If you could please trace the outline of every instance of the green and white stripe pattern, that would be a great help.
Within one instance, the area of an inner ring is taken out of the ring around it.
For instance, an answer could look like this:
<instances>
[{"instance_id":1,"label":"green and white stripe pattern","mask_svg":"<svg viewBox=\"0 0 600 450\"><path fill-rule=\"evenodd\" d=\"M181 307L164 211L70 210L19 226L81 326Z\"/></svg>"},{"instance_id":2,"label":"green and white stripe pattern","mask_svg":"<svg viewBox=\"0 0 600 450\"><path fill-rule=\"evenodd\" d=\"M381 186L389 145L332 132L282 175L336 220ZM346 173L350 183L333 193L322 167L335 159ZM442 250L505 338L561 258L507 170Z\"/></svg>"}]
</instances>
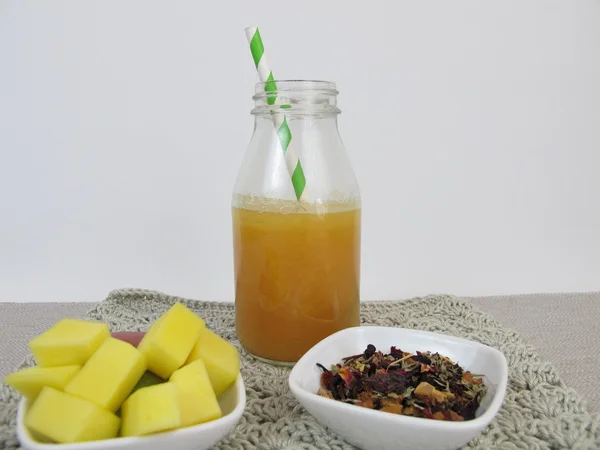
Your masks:
<instances>
[{"instance_id":1,"label":"green and white stripe pattern","mask_svg":"<svg viewBox=\"0 0 600 450\"><path fill-rule=\"evenodd\" d=\"M292 135L285 115L281 114L273 114L273 120L284 155L287 168L290 174L292 183L296 197L299 201L305 191L306 181L303 169L297 153L294 150L292 144ZM254 26L246 28L246 34L254 62L257 69L260 81L264 83L266 92L272 91L276 92L277 87L274 78L273 74L267 62L264 46L258 28ZM269 105L278 104L276 94L270 95L267 94L267 101Z\"/></svg>"}]
</instances>

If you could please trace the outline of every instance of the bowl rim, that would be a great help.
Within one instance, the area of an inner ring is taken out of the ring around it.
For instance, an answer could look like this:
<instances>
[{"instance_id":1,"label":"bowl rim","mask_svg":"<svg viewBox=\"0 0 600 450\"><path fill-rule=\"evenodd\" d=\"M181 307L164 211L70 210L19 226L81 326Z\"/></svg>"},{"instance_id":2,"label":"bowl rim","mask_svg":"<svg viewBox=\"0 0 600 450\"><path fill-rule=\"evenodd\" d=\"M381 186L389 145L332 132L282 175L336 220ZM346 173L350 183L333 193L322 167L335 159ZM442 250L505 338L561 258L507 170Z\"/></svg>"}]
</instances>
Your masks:
<instances>
[{"instance_id":1,"label":"bowl rim","mask_svg":"<svg viewBox=\"0 0 600 450\"><path fill-rule=\"evenodd\" d=\"M158 439L166 439L173 437L196 435L206 430L214 429L225 423L233 423L232 429L237 425L245 409L246 403L246 391L244 382L240 371L233 386L238 400L232 411L218 419L200 424L145 436L121 437L91 441L87 441L63 444L40 442L32 438L31 433L24 425L25 412L29 409L30 403L24 396L20 400L17 413L17 423L16 428L18 441L24 446L31 449L40 450L96 450L109 449L115 446L119 448L146 442L149 444Z\"/></svg>"},{"instance_id":2,"label":"bowl rim","mask_svg":"<svg viewBox=\"0 0 600 450\"><path fill-rule=\"evenodd\" d=\"M508 366L507 361L503 353L496 349L487 345L467 339L445 334L427 331L396 327L362 325L341 330L325 338L316 344L303 355L291 370L288 380L289 388L298 399L303 398L309 401L326 407L334 402L340 408L353 414L361 414L376 420L385 420L400 426L428 426L441 430L456 431L482 428L490 424L499 411L503 403L508 383ZM388 413L367 408L362 408L318 395L305 389L299 382L300 372L317 353L344 335L358 333L368 329L386 333L399 332L405 332L417 336L426 336L444 341L451 344L467 344L481 348L490 353L501 362L501 368L499 376L500 380L496 385L495 393L489 405L483 414L471 420L459 422L434 420Z\"/></svg>"}]
</instances>

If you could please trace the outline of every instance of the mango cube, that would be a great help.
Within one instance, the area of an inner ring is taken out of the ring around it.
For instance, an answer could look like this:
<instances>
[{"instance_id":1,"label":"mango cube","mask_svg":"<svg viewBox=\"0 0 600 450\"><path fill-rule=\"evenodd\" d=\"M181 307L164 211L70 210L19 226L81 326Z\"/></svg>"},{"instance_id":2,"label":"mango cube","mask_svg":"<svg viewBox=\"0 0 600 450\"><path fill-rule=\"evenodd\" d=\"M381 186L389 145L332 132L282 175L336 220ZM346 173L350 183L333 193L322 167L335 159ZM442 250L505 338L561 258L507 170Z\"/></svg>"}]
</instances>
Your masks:
<instances>
[{"instance_id":1,"label":"mango cube","mask_svg":"<svg viewBox=\"0 0 600 450\"><path fill-rule=\"evenodd\" d=\"M238 351L231 343L216 334L207 328L201 330L200 336L186 362L188 364L199 359L203 360L214 391L217 396L224 392L237 378L240 364Z\"/></svg>"},{"instance_id":2,"label":"mango cube","mask_svg":"<svg viewBox=\"0 0 600 450\"><path fill-rule=\"evenodd\" d=\"M206 369L204 362L200 359L175 371L170 378L170 382L174 383L177 387L178 391L182 427L194 425L217 419L221 417L222 413Z\"/></svg>"},{"instance_id":3,"label":"mango cube","mask_svg":"<svg viewBox=\"0 0 600 450\"><path fill-rule=\"evenodd\" d=\"M39 366L45 367L75 365L83 365L110 335L109 327L105 324L76 319L66 318L61 320L49 329L36 337L29 342L29 347Z\"/></svg>"},{"instance_id":4,"label":"mango cube","mask_svg":"<svg viewBox=\"0 0 600 450\"><path fill-rule=\"evenodd\" d=\"M181 303L176 303L158 320L153 324L143 338L138 347L146 358L149 370L163 379L168 379L174 371L184 364L205 325L203 320Z\"/></svg>"},{"instance_id":5,"label":"mango cube","mask_svg":"<svg viewBox=\"0 0 600 450\"><path fill-rule=\"evenodd\" d=\"M86 400L59 391L50 387L44 387L27 413L24 423L29 429L57 443L71 443L113 438L117 436L121 420L115 415Z\"/></svg>"},{"instance_id":6,"label":"mango cube","mask_svg":"<svg viewBox=\"0 0 600 450\"><path fill-rule=\"evenodd\" d=\"M111 412L116 412L131 392L146 370L146 362L142 353L130 344L112 337L107 339L82 368L65 387L65 392L90 401Z\"/></svg>"},{"instance_id":7,"label":"mango cube","mask_svg":"<svg viewBox=\"0 0 600 450\"><path fill-rule=\"evenodd\" d=\"M121 410L122 424L120 435L124 437L129 436L141 436L164 431L170 430L181 427L181 418L178 400L178 390L174 383L167 382L164 383L142 388L133 393L123 404Z\"/></svg>"},{"instance_id":8,"label":"mango cube","mask_svg":"<svg viewBox=\"0 0 600 450\"><path fill-rule=\"evenodd\" d=\"M72 365L68 366L44 367L35 366L18 371L8 375L5 379L5 383L11 386L18 391L30 401L34 401L44 387L48 386L56 389L62 391L73 377L82 367L78 365Z\"/></svg>"}]
</instances>

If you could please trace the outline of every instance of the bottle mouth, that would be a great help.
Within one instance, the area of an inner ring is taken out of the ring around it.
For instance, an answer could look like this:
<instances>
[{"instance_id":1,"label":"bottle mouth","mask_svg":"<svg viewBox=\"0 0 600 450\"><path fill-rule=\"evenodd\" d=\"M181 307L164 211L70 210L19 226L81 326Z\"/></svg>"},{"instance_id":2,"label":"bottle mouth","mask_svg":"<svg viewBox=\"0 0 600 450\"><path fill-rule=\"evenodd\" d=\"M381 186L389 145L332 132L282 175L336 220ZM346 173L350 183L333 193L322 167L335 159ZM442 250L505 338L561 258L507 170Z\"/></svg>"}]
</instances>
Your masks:
<instances>
[{"instance_id":1,"label":"bottle mouth","mask_svg":"<svg viewBox=\"0 0 600 450\"><path fill-rule=\"evenodd\" d=\"M342 112L336 107L338 91L335 83L326 81L312 80L274 80L256 83L254 97L255 107L252 111L254 115L281 113L288 115L303 114L338 114Z\"/></svg>"}]
</instances>

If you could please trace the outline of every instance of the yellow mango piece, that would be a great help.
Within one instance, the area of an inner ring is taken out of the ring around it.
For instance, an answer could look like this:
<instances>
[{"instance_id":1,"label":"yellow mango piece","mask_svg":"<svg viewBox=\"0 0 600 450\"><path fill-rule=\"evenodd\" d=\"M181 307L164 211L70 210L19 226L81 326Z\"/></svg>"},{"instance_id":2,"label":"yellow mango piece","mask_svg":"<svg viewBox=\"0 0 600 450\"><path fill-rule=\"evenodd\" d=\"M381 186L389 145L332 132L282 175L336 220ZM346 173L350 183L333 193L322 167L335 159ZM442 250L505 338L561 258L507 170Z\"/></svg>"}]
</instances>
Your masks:
<instances>
[{"instance_id":1,"label":"yellow mango piece","mask_svg":"<svg viewBox=\"0 0 600 450\"><path fill-rule=\"evenodd\" d=\"M82 368L65 387L65 392L90 401L111 412L116 412L131 392L146 370L146 362L142 353L130 344L112 337L107 339Z\"/></svg>"},{"instance_id":2,"label":"yellow mango piece","mask_svg":"<svg viewBox=\"0 0 600 450\"><path fill-rule=\"evenodd\" d=\"M91 402L59 391L50 387L44 387L26 415L24 423L27 428L57 443L71 443L113 438L117 436L120 424L120 419L112 413L103 409Z\"/></svg>"},{"instance_id":3,"label":"yellow mango piece","mask_svg":"<svg viewBox=\"0 0 600 450\"><path fill-rule=\"evenodd\" d=\"M182 427L191 426L220 418L222 414L220 407L215 394L204 363L201 359L199 359L177 370L171 375L170 379L178 388L180 414L181 414Z\"/></svg>"},{"instance_id":4,"label":"yellow mango piece","mask_svg":"<svg viewBox=\"0 0 600 450\"><path fill-rule=\"evenodd\" d=\"M168 382L160 384L142 388L133 393L123 404L121 410L122 424L120 435L124 437L129 436L141 436L174 429L181 427L181 417L179 409L177 388L173 383Z\"/></svg>"},{"instance_id":5,"label":"yellow mango piece","mask_svg":"<svg viewBox=\"0 0 600 450\"><path fill-rule=\"evenodd\" d=\"M78 364L68 366L46 367L35 366L18 371L8 375L5 379L5 383L11 386L19 392L30 401L34 401L43 388L47 386L54 388L60 391L64 390L66 385L81 368Z\"/></svg>"},{"instance_id":6,"label":"yellow mango piece","mask_svg":"<svg viewBox=\"0 0 600 450\"><path fill-rule=\"evenodd\" d=\"M204 326L204 321L181 303L176 303L158 320L152 325L139 344L138 349L145 355L149 370L163 379L168 379L174 371L182 366L188 357Z\"/></svg>"},{"instance_id":7,"label":"yellow mango piece","mask_svg":"<svg viewBox=\"0 0 600 450\"><path fill-rule=\"evenodd\" d=\"M228 388L236 379L238 375L240 364L238 351L231 343L216 334L207 328L201 330L200 336L186 362L188 364L199 359L203 360L215 393L218 396Z\"/></svg>"},{"instance_id":8,"label":"yellow mango piece","mask_svg":"<svg viewBox=\"0 0 600 450\"><path fill-rule=\"evenodd\" d=\"M49 329L36 337L29 342L29 347L39 366L45 367L75 365L83 365L110 335L110 329L106 324L68 318L61 320Z\"/></svg>"}]
</instances>

